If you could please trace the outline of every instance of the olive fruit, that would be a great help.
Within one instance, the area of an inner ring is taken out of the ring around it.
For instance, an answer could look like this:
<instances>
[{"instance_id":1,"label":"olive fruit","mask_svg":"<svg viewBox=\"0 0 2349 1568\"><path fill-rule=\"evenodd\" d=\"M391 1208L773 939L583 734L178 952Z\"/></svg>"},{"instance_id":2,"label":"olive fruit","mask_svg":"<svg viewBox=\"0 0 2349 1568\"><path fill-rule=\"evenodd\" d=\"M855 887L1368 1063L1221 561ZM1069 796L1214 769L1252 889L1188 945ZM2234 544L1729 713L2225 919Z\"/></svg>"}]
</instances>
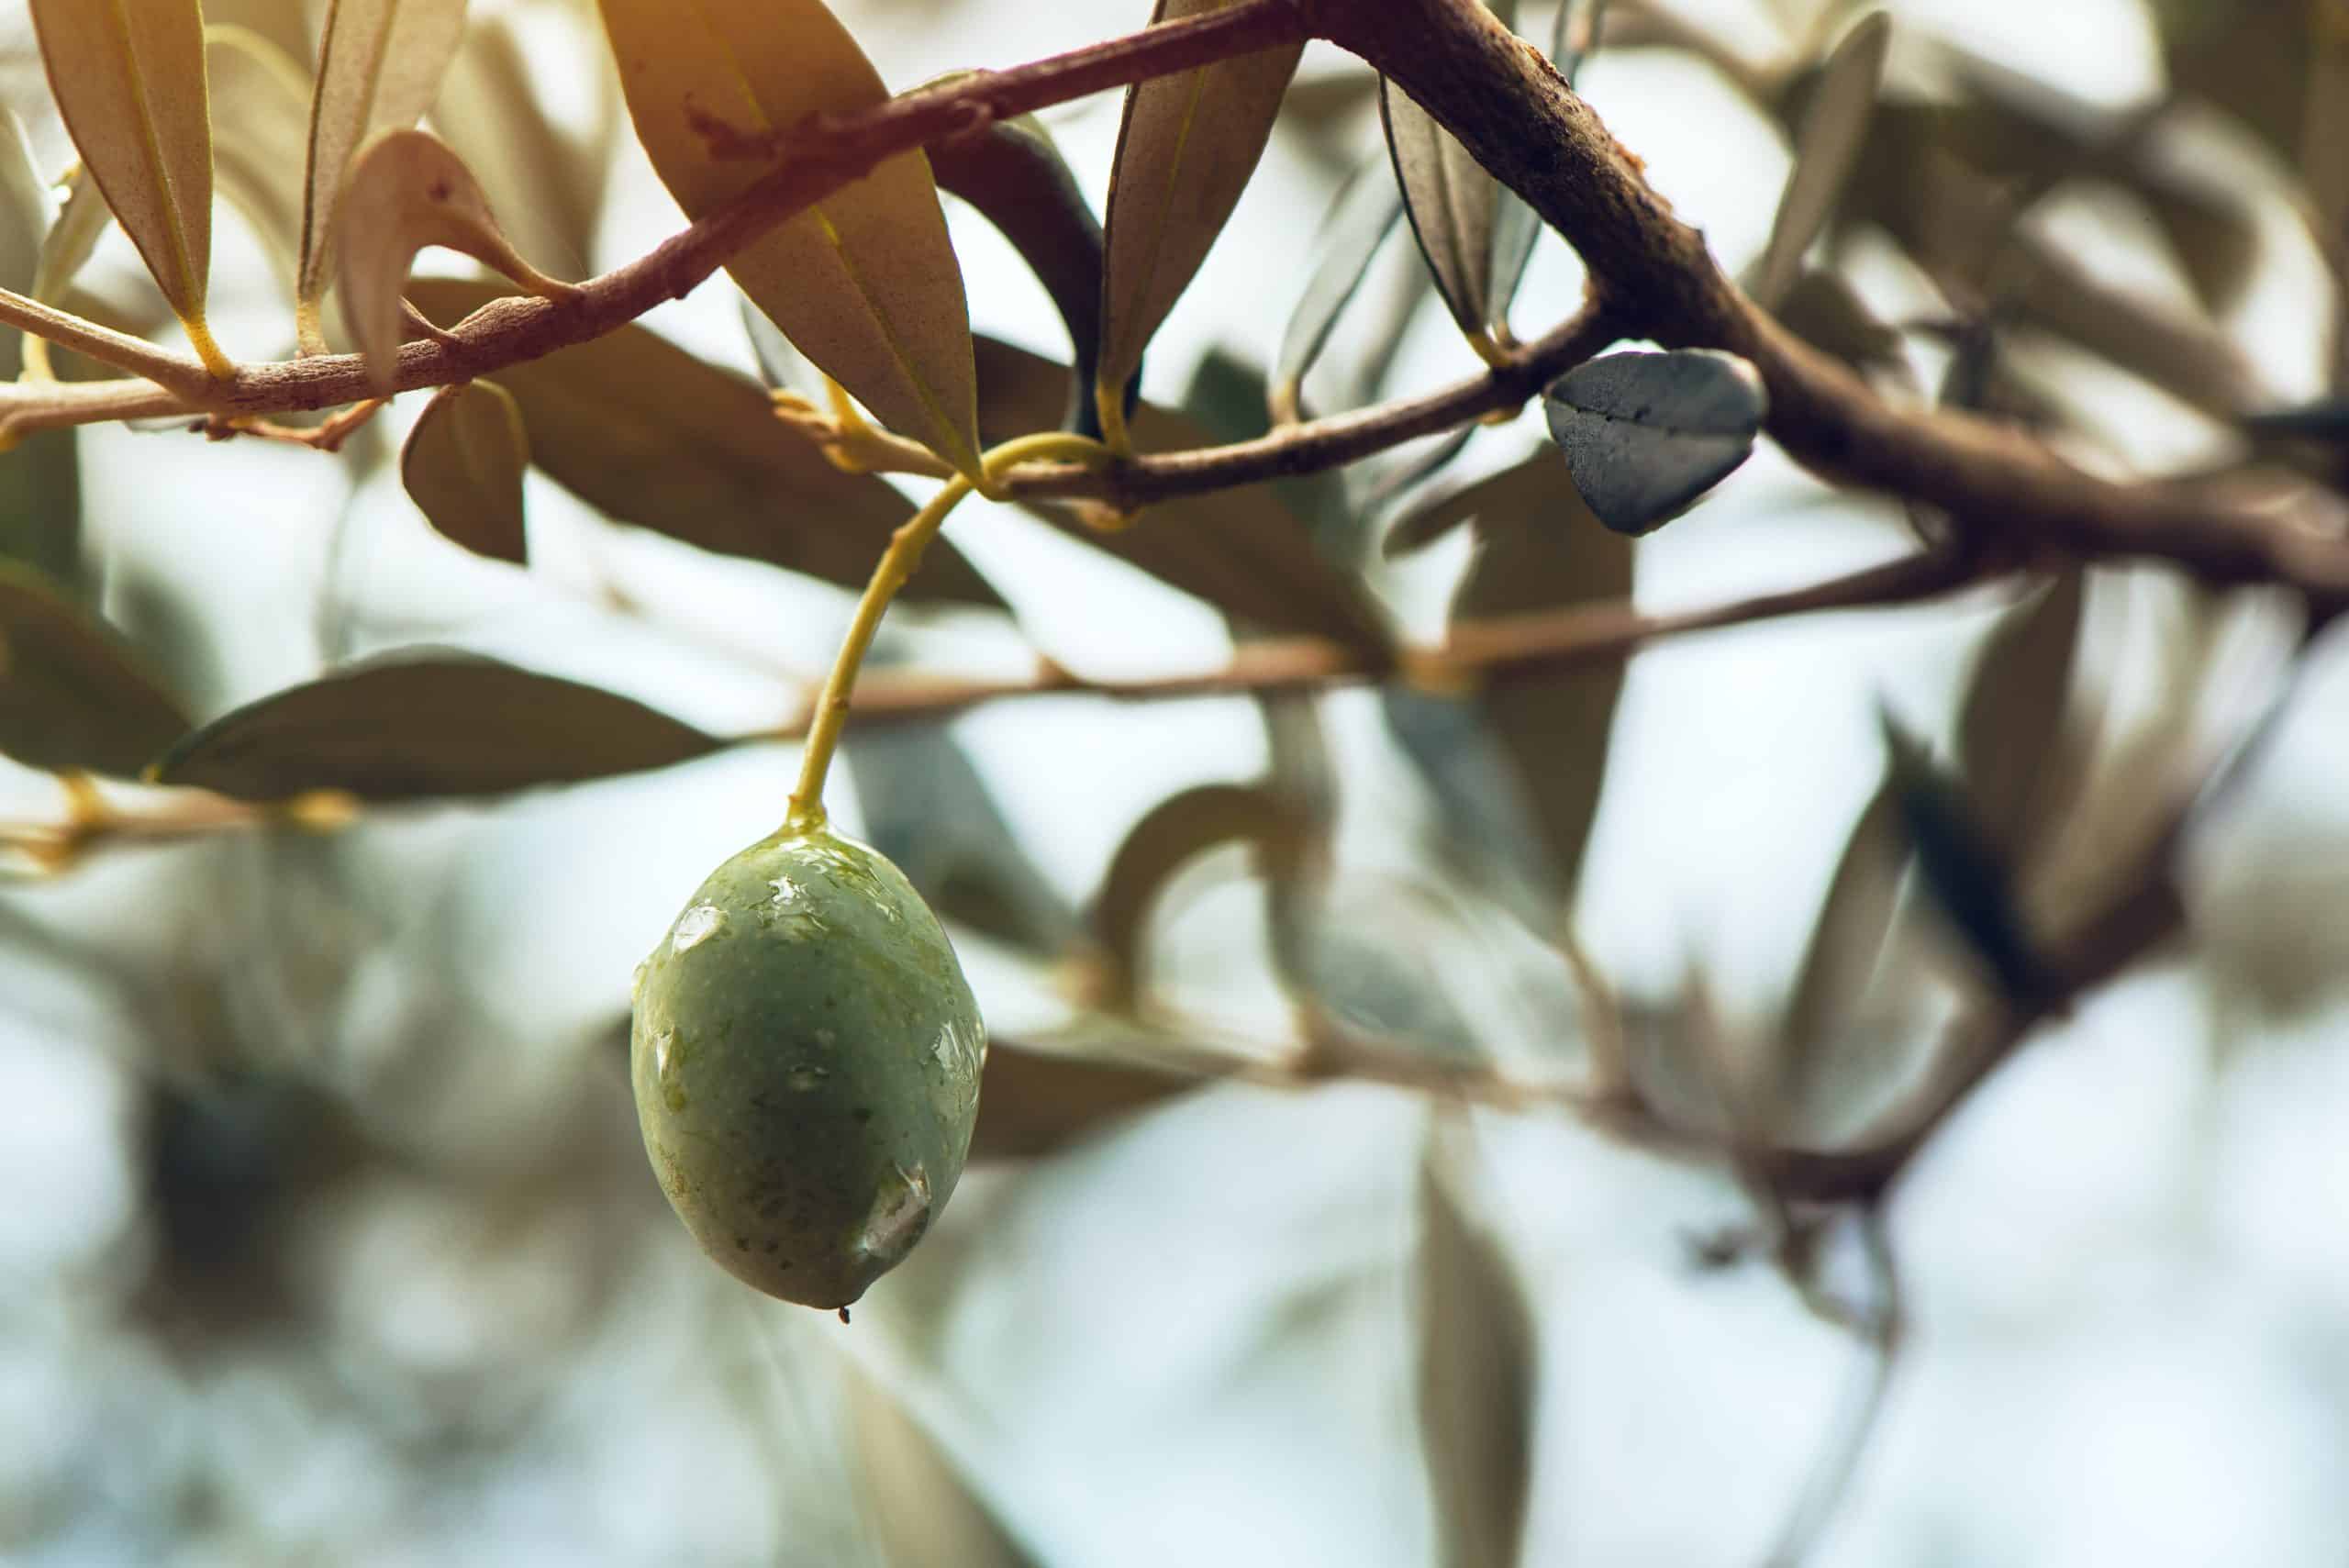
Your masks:
<instances>
[{"instance_id":1,"label":"olive fruit","mask_svg":"<svg viewBox=\"0 0 2349 1568\"><path fill-rule=\"evenodd\" d=\"M896 865L874 850L816 827L789 826L722 863L703 884L636 975L630 1073L646 1151L669 1202L707 1254L742 1281L782 1299L823 1308L845 1307L913 1248L955 1188L973 1133L986 1038L973 994L941 924Z\"/></svg>"}]
</instances>

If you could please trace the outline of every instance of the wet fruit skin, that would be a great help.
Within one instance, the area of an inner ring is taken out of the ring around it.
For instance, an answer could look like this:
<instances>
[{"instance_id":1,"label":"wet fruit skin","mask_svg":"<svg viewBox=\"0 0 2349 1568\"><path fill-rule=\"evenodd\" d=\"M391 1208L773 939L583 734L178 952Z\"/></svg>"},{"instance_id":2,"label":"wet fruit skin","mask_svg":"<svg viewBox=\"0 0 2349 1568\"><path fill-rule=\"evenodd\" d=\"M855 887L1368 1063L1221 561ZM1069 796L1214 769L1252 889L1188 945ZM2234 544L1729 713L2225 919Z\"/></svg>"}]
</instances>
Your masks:
<instances>
[{"instance_id":1,"label":"wet fruit skin","mask_svg":"<svg viewBox=\"0 0 2349 1568\"><path fill-rule=\"evenodd\" d=\"M911 1250L949 1198L963 1168L974 1121L986 1040L975 1001L942 928L897 868L876 851L823 829L785 829L729 858L704 882L637 974L630 1072L647 1155L670 1202L706 1252L745 1283L784 1299L824 1309L847 1306Z\"/></svg>"}]
</instances>

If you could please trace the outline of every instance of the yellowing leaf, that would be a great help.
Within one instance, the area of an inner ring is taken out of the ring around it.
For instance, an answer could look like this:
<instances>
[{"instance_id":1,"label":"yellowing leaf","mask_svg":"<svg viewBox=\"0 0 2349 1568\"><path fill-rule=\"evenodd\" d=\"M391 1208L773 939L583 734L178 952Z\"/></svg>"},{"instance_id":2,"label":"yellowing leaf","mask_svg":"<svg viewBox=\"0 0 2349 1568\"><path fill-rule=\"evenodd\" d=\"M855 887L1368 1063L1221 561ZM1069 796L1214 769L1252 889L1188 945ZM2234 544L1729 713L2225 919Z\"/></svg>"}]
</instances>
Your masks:
<instances>
[{"instance_id":1,"label":"yellowing leaf","mask_svg":"<svg viewBox=\"0 0 2349 1568\"><path fill-rule=\"evenodd\" d=\"M61 304L81 269L87 261L112 218L103 195L84 170L72 180L71 190L44 238L28 292L32 297L46 304ZM23 341L24 372L28 380L43 381L57 380L50 346L46 339L28 333Z\"/></svg>"},{"instance_id":2,"label":"yellowing leaf","mask_svg":"<svg viewBox=\"0 0 2349 1568\"><path fill-rule=\"evenodd\" d=\"M728 272L796 347L894 429L927 443L956 467L976 475L977 450L974 372L964 289L927 160L916 151L887 160L864 177L798 214L734 257ZM819 0L600 0L635 128L656 170L685 212L697 217L739 194L767 172L761 161L715 156L707 133L716 126L750 135L785 133L810 114L853 112L884 102L887 94L870 61Z\"/></svg>"},{"instance_id":3,"label":"yellowing leaf","mask_svg":"<svg viewBox=\"0 0 2349 1568\"><path fill-rule=\"evenodd\" d=\"M340 202L343 313L379 394L392 390L401 337L400 297L417 250L439 245L473 256L531 293L553 297L575 292L573 286L540 274L506 239L469 170L448 146L422 130L398 129L384 132L359 155Z\"/></svg>"},{"instance_id":4,"label":"yellowing leaf","mask_svg":"<svg viewBox=\"0 0 2349 1568\"><path fill-rule=\"evenodd\" d=\"M325 351L318 307L332 276L337 202L344 187L346 171L360 150L379 131L410 126L429 107L462 33L465 0L334 0L327 19L311 111L297 287L297 320L306 353Z\"/></svg>"},{"instance_id":5,"label":"yellowing leaf","mask_svg":"<svg viewBox=\"0 0 2349 1568\"><path fill-rule=\"evenodd\" d=\"M515 399L495 383L479 381L445 387L429 403L403 448L400 471L406 490L439 532L474 553L521 564L527 558L522 482L530 459L528 439Z\"/></svg>"},{"instance_id":6,"label":"yellowing leaf","mask_svg":"<svg viewBox=\"0 0 2349 1568\"><path fill-rule=\"evenodd\" d=\"M29 0L51 89L86 170L143 258L198 353L216 375L227 376L233 368L213 340L204 319L210 251L212 164L201 0Z\"/></svg>"},{"instance_id":7,"label":"yellowing leaf","mask_svg":"<svg viewBox=\"0 0 2349 1568\"><path fill-rule=\"evenodd\" d=\"M221 194L246 217L290 289L298 287L299 248L305 195L303 172L308 108L308 78L300 65L268 38L247 28L217 25L206 28L207 70L210 73L215 129L215 175Z\"/></svg>"},{"instance_id":8,"label":"yellowing leaf","mask_svg":"<svg viewBox=\"0 0 2349 1568\"><path fill-rule=\"evenodd\" d=\"M1105 222L1108 255L1098 384L1114 399L1138 366L1146 344L1188 284L1234 209L1265 148L1284 93L1301 53L1302 44L1272 49L1135 84L1126 95ZM1157 0L1153 24L1190 18L1223 9L1231 0Z\"/></svg>"}]
</instances>

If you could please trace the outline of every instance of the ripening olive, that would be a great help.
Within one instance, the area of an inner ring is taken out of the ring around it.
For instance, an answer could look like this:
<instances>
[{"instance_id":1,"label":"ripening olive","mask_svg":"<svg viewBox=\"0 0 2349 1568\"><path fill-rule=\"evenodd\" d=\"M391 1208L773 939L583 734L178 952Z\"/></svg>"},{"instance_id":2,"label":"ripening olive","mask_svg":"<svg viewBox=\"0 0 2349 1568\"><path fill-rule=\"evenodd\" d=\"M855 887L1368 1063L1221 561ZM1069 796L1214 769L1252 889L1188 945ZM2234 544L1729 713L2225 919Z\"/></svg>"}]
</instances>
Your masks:
<instances>
[{"instance_id":1,"label":"ripening olive","mask_svg":"<svg viewBox=\"0 0 2349 1568\"><path fill-rule=\"evenodd\" d=\"M653 1169L673 1207L707 1253L742 1281L780 1298L820 1308L845 1307L907 1253L945 1204L959 1179L973 1131L986 1039L974 996L942 928L897 867L875 851L822 829L788 827L726 861L706 880L637 974L630 1069L642 1134Z\"/></svg>"}]
</instances>

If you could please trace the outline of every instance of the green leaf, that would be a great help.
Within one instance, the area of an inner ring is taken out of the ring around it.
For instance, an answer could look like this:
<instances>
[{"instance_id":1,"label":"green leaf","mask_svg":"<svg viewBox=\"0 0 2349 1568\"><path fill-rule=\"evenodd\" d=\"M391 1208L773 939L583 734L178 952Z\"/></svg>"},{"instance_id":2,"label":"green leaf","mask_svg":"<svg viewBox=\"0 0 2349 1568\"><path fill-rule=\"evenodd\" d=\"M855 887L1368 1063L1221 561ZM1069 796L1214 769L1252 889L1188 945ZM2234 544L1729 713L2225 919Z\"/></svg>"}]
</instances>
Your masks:
<instances>
[{"instance_id":1,"label":"green leaf","mask_svg":"<svg viewBox=\"0 0 2349 1568\"><path fill-rule=\"evenodd\" d=\"M765 562L855 589L863 587L891 532L912 514L913 505L882 479L841 473L811 443L776 421L768 396L746 379L707 363L644 328L631 325L596 340L501 370L498 380L519 405L538 467L607 515L710 550ZM908 599L1001 607L1002 602L948 539L938 539L903 594ZM408 295L431 318L449 325L498 295L484 284L416 278Z\"/></svg>"},{"instance_id":2,"label":"green leaf","mask_svg":"<svg viewBox=\"0 0 2349 1568\"><path fill-rule=\"evenodd\" d=\"M1576 887L1600 797L1612 722L1624 675L1620 662L1564 672L1525 672L1497 680L1477 699L1486 724L1507 755L1522 801L1536 826L1548 886L1567 900ZM1634 554L1631 541L1598 525L1545 452L1509 471L1511 483L1488 494L1476 523L1483 546L1453 600L1453 622L1627 601L1631 595ZM1442 767L1446 760L1419 757L1422 767Z\"/></svg>"},{"instance_id":3,"label":"green leaf","mask_svg":"<svg viewBox=\"0 0 2349 1568\"><path fill-rule=\"evenodd\" d=\"M1069 166L1040 120L1025 116L992 122L979 134L955 139L930 150L931 165L941 189L969 203L1009 240L1050 295L1070 336L1074 377L1062 428L1098 439L1102 432L1093 389L1100 350L1105 248L1103 229ZM1126 382L1124 408L1130 414L1139 392L1140 368Z\"/></svg>"},{"instance_id":4,"label":"green leaf","mask_svg":"<svg viewBox=\"0 0 2349 1568\"><path fill-rule=\"evenodd\" d=\"M338 207L351 161L378 132L412 126L431 105L463 31L465 0L332 0L326 21L309 125L305 201L297 275L297 324L306 353L325 350L319 306L333 276L338 235Z\"/></svg>"},{"instance_id":5,"label":"green leaf","mask_svg":"<svg viewBox=\"0 0 2349 1568\"><path fill-rule=\"evenodd\" d=\"M880 1544L880 1561L894 1568L1032 1568L1035 1562L974 1487L969 1476L909 1411L854 1362L846 1362L847 1409L864 1514Z\"/></svg>"},{"instance_id":6,"label":"green leaf","mask_svg":"<svg viewBox=\"0 0 2349 1568\"><path fill-rule=\"evenodd\" d=\"M138 250L199 354L216 374L227 374L230 364L212 339L205 319L211 239L212 154L201 0L29 0L51 89L89 176Z\"/></svg>"},{"instance_id":7,"label":"green leaf","mask_svg":"<svg viewBox=\"0 0 2349 1568\"><path fill-rule=\"evenodd\" d=\"M1339 317L1359 289L1374 260L1403 212L1402 196L1381 159L1358 167L1326 218L1317 243L1319 255L1302 295L1286 325L1274 363L1267 397L1276 419L1288 423L1303 417L1301 397L1303 380L1328 344Z\"/></svg>"},{"instance_id":8,"label":"green leaf","mask_svg":"<svg viewBox=\"0 0 2349 1568\"><path fill-rule=\"evenodd\" d=\"M1783 1134L1802 1118L1822 1089L1821 1070L1841 1029L1847 1023L1873 977L1887 943L1900 877L1909 861L1909 845L1897 782L1887 776L1857 817L1836 863L1781 1024L1771 1103L1763 1125Z\"/></svg>"},{"instance_id":9,"label":"green leaf","mask_svg":"<svg viewBox=\"0 0 2349 1568\"><path fill-rule=\"evenodd\" d=\"M959 470L976 474L975 392L964 290L928 162L917 150L890 158L863 178L797 215L733 258L728 272L800 350L899 433L924 441ZM888 96L870 61L820 0L599 0L631 116L652 164L684 211L696 218L740 192L766 172L762 161L718 157L706 132L712 121L748 136L786 132L810 115L870 109Z\"/></svg>"},{"instance_id":10,"label":"green leaf","mask_svg":"<svg viewBox=\"0 0 2349 1568\"><path fill-rule=\"evenodd\" d=\"M242 28L216 25L205 28L215 134L215 176L220 195L243 213L290 290L298 292L309 100L309 80L299 63L264 36Z\"/></svg>"},{"instance_id":11,"label":"green leaf","mask_svg":"<svg viewBox=\"0 0 2349 1568\"><path fill-rule=\"evenodd\" d=\"M1322 559L1305 526L1263 484L1216 495L1155 502L1140 526L1107 531L1086 526L1070 506L1030 502L1027 508L1063 531L1268 632L1323 636L1364 651L1385 651L1391 639L1378 611L1356 580ZM984 431L990 441L1050 426L1066 379L1065 366L984 337L978 342ZM1181 415L1143 403L1130 424L1135 439L1149 450L1175 450L1213 444L1206 431Z\"/></svg>"},{"instance_id":12,"label":"green leaf","mask_svg":"<svg viewBox=\"0 0 2349 1568\"><path fill-rule=\"evenodd\" d=\"M1634 536L1650 532L1686 510L1746 460L1766 413L1768 398L1758 373L1749 361L1718 350L1683 350L1665 352L1620 352L1585 362L1564 376L1543 395L1548 424L1563 452L1573 484L1596 516L1609 528Z\"/></svg>"},{"instance_id":13,"label":"green leaf","mask_svg":"<svg viewBox=\"0 0 2349 1568\"><path fill-rule=\"evenodd\" d=\"M72 181L69 193L45 239L28 294L47 304L65 304L75 278L92 256L113 217L96 183L83 170ZM24 336L21 346L26 375L32 380L58 380L54 349L47 340L29 333Z\"/></svg>"},{"instance_id":14,"label":"green leaf","mask_svg":"<svg viewBox=\"0 0 2349 1568\"><path fill-rule=\"evenodd\" d=\"M1127 91L1114 160L1106 221L1108 261L1103 308L1104 345L1097 380L1116 396L1139 368L1145 346L1189 284L1232 213L1267 144L1279 105L1303 50L1301 43L1260 51L1135 84ZM1212 14L1233 0L1156 0L1153 25Z\"/></svg>"},{"instance_id":15,"label":"green leaf","mask_svg":"<svg viewBox=\"0 0 2349 1568\"><path fill-rule=\"evenodd\" d=\"M0 561L0 751L28 767L56 770L77 769L130 777L187 728L187 720L177 701L112 629L69 601L54 583L26 568Z\"/></svg>"},{"instance_id":16,"label":"green leaf","mask_svg":"<svg viewBox=\"0 0 2349 1568\"><path fill-rule=\"evenodd\" d=\"M338 207L338 238L343 312L379 395L391 393L402 336L400 301L417 252L429 246L445 247L471 256L531 293L550 297L569 296L576 288L540 273L506 239L471 172L453 150L426 131L400 128L381 133L354 157Z\"/></svg>"},{"instance_id":17,"label":"green leaf","mask_svg":"<svg viewBox=\"0 0 2349 1568\"><path fill-rule=\"evenodd\" d=\"M520 413L511 395L492 381L477 381L443 387L432 399L412 430L401 455L401 476L406 491L437 530L463 548L487 557L522 565L527 558L523 481L530 452Z\"/></svg>"},{"instance_id":18,"label":"green leaf","mask_svg":"<svg viewBox=\"0 0 2349 1568\"><path fill-rule=\"evenodd\" d=\"M618 94L601 74L593 83L593 113L585 128L571 129L550 117L544 95L552 88L576 89L528 59L512 14L478 18L466 33L430 111L430 125L470 165L518 248L571 277L588 272L618 128Z\"/></svg>"},{"instance_id":19,"label":"green leaf","mask_svg":"<svg viewBox=\"0 0 2349 1568\"><path fill-rule=\"evenodd\" d=\"M1207 851L1237 841L1252 845L1267 881L1286 876L1313 841L1312 826L1287 795L1265 785L1219 784L1193 786L1160 802L1130 830L1114 855L1093 902L1091 922L1096 938L1113 967L1116 1006L1131 1011L1145 994L1147 982L1144 940L1150 914L1164 887L1182 867Z\"/></svg>"},{"instance_id":20,"label":"green leaf","mask_svg":"<svg viewBox=\"0 0 2349 1568\"><path fill-rule=\"evenodd\" d=\"M1916 852L1922 885L1953 930L2008 1001L2028 1008L2055 995L2057 988L2036 953L2014 892L2010 870L1963 785L1936 764L1926 748L1887 712L1880 716L1903 823Z\"/></svg>"},{"instance_id":21,"label":"green leaf","mask_svg":"<svg viewBox=\"0 0 2349 1568\"><path fill-rule=\"evenodd\" d=\"M669 716L608 691L460 652L417 651L358 664L239 708L179 740L149 772L154 783L204 787L245 799L283 799L313 789L336 789L375 802L492 795L668 766L714 751L719 740Z\"/></svg>"},{"instance_id":22,"label":"green leaf","mask_svg":"<svg viewBox=\"0 0 2349 1568\"><path fill-rule=\"evenodd\" d=\"M2013 863L2026 864L2063 802L2054 797L2067 700L2080 639L2085 596L2085 573L2074 567L2061 573L2030 603L2010 613L1986 642L1962 704L1957 746L1958 768L1977 820L1991 843Z\"/></svg>"},{"instance_id":23,"label":"green leaf","mask_svg":"<svg viewBox=\"0 0 2349 1568\"><path fill-rule=\"evenodd\" d=\"M991 1040L983 1077L978 1118L968 1156L973 1161L1038 1157L1057 1151L1141 1111L1193 1091L1211 1079L1172 1064L1164 1050L1111 1051L997 1039Z\"/></svg>"},{"instance_id":24,"label":"green leaf","mask_svg":"<svg viewBox=\"0 0 2349 1568\"><path fill-rule=\"evenodd\" d=\"M1810 95L1795 143L1793 165L1782 195L1768 243L1754 270L1753 298L1766 308L1776 306L1795 283L1805 253L1830 219L1863 145L1881 83L1891 28L1887 14L1874 11L1851 29L1827 60Z\"/></svg>"},{"instance_id":25,"label":"green leaf","mask_svg":"<svg viewBox=\"0 0 2349 1568\"><path fill-rule=\"evenodd\" d=\"M0 456L0 562L20 561L61 584L72 585L81 580L78 465L74 432L57 429L30 436ZM0 288L32 295L51 218L51 192L37 172L14 117L0 116ZM0 378L14 378L24 367L24 349L36 339L0 329Z\"/></svg>"},{"instance_id":26,"label":"green leaf","mask_svg":"<svg viewBox=\"0 0 2349 1568\"><path fill-rule=\"evenodd\" d=\"M1418 1389L1420 1433L1435 1507L1438 1540L1434 1561L1442 1568L1510 1568L1519 1562L1531 1490L1538 1348L1536 1319L1507 1254L1464 1213L1442 1166L1439 1139L1422 1162L1419 1187L1421 1236L1416 1287L1419 1332Z\"/></svg>"}]
</instances>

